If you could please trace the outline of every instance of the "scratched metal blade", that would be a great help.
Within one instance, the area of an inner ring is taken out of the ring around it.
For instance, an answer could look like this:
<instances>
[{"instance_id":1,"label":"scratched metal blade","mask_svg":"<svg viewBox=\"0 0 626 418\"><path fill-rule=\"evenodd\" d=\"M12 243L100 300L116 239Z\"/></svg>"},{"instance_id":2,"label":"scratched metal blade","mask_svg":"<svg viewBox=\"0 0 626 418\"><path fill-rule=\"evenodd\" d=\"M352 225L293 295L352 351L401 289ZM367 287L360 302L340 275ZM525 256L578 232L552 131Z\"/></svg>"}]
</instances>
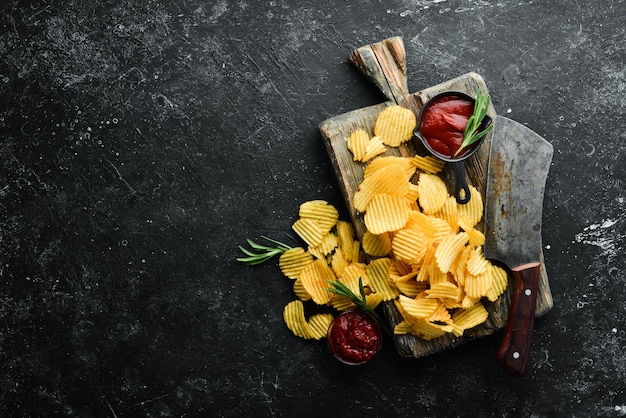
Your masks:
<instances>
[{"instance_id":1,"label":"scratched metal blade","mask_svg":"<svg viewBox=\"0 0 626 418\"><path fill-rule=\"evenodd\" d=\"M553 146L532 130L512 120L502 116L497 116L491 143L487 180L485 212L485 233L486 241L484 247L485 256L505 262L511 268L530 262L539 262L541 250L541 234L543 199L546 181L553 153Z\"/></svg>"}]
</instances>

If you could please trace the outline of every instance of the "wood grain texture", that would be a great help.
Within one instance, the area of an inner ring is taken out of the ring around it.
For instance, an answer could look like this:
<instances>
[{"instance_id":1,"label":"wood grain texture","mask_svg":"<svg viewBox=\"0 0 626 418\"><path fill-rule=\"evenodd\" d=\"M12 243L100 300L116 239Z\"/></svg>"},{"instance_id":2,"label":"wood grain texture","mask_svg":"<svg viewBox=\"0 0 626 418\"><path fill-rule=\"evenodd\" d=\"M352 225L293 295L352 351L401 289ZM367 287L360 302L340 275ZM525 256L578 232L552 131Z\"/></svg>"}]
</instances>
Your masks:
<instances>
[{"instance_id":1,"label":"wood grain texture","mask_svg":"<svg viewBox=\"0 0 626 418\"><path fill-rule=\"evenodd\" d=\"M404 60L404 47L397 45L403 41L398 37L357 49L351 55L352 62L377 85L390 100L384 103L355 110L322 122L319 127L358 237L362 237L365 231L363 216L354 209L353 197L361 181L366 164L353 161L352 156L346 145L347 138L355 129L363 129L372 134L376 117L385 107L396 103L410 108L417 113L428 99L439 92L451 90L460 91L473 95L480 91L488 92L484 79L477 73L468 73L412 94L406 94L406 63L397 60ZM399 335L395 337L395 344L399 354L405 357L420 357L454 347L471 340L491 334L506 326L511 297L511 285L506 293L494 303L484 302L490 316L485 323L465 332L460 339L450 334L437 339L427 341L412 335ZM474 185L485 199L487 167L491 137L489 132L481 149L467 161L466 168L468 183ZM548 281L543 255L541 253L541 267L538 298L536 308L536 316L543 315L553 307L553 300ZM397 148L389 148L384 155L408 156L419 155L429 155L415 137L414 140L406 143ZM393 303L388 303L383 307L390 326L398 324L402 319ZM454 179L450 167L446 167L442 175L448 187L449 191L453 191ZM488 114L494 118L497 114L491 104ZM483 227L482 222L478 227Z\"/></svg>"}]
</instances>

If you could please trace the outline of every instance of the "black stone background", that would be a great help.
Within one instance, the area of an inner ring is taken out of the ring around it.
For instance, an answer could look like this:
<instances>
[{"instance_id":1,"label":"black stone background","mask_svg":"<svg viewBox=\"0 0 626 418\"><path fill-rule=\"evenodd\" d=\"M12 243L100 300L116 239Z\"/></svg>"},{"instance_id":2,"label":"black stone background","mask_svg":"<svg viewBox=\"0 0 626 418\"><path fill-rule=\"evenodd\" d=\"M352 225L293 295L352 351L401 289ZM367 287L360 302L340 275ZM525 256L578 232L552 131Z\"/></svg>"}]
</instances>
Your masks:
<instances>
[{"instance_id":1,"label":"black stone background","mask_svg":"<svg viewBox=\"0 0 626 418\"><path fill-rule=\"evenodd\" d=\"M626 415L626 267L623 254L626 248L626 146L624 124L626 81L626 2L618 1L407 0L367 1L295 0L251 1L150 0L38 1L2 0L0 16L0 415L8 417L377 416L456 417L618 417ZM363 368L345 368L332 360L324 343L296 339L282 323L282 309L293 297L290 281L281 276L275 261L253 269L237 264L238 244L264 234L297 246L291 227L301 202L321 198L336 205L346 220L345 206L317 127L324 119L385 100L347 60L351 49L395 35L405 38L411 92L474 70L486 78L497 112L526 124L553 144L555 151L545 194L543 235L546 261L555 307L536 322L531 361L525 378L510 377L493 360L501 333L422 359L402 359L387 340L378 359Z\"/></svg>"}]
</instances>

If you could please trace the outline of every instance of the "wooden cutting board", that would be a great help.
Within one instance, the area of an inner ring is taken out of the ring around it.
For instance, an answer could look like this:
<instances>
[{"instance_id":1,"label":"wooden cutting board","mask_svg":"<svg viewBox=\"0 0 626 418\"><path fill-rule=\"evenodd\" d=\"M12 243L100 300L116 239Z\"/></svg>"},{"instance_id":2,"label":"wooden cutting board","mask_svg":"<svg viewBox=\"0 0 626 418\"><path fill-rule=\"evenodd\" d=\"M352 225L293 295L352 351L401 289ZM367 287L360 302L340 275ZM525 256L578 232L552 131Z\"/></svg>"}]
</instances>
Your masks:
<instances>
[{"instance_id":1,"label":"wooden cutting board","mask_svg":"<svg viewBox=\"0 0 626 418\"><path fill-rule=\"evenodd\" d=\"M353 223L358 237L362 238L365 231L363 216L354 209L353 196L362 180L366 164L353 161L351 152L347 148L347 137L357 129L364 129L372 134L377 115L386 107L396 103L414 111L417 117L423 104L432 96L440 92L450 90L461 91L475 96L477 92L488 92L485 82L481 76L475 73L468 73L412 94L408 94L405 48L401 37L393 37L374 44L361 47L351 53L350 59L389 98L388 102L352 111L327 120L321 123L319 128L334 168ZM412 335L395 335L395 344L399 354L405 357L420 357L454 347L471 340L491 334L506 326L511 297L511 286L495 303L484 302L490 316L485 323L467 331L459 338L451 334L428 341ZM468 160L466 167L468 182L476 187L485 199L486 175L491 137L490 133L479 151ZM542 253L539 291L536 309L536 316L543 315L552 308L553 302ZM429 155L416 138L397 148L389 148L385 155L406 156ZM393 303L384 304L385 317L392 328L403 319ZM450 167L445 167L442 176L451 192L454 182ZM491 105L488 114L495 119L496 113ZM482 223L476 228L483 228Z\"/></svg>"}]
</instances>

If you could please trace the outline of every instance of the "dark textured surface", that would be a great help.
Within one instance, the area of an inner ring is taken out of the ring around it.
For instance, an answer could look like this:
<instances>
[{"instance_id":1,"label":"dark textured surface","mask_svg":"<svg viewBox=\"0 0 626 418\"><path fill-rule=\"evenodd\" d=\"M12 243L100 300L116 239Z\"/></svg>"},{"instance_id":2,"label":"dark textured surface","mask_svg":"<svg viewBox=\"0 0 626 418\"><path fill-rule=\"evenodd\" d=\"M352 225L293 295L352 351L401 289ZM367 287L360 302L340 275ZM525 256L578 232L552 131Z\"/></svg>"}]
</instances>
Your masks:
<instances>
[{"instance_id":1,"label":"dark textured surface","mask_svg":"<svg viewBox=\"0 0 626 418\"><path fill-rule=\"evenodd\" d=\"M562 0L543 2L451 0L311 1L32 1L3 0L0 13L0 416L226 416L396 416L617 417L626 415L626 263L626 137L624 133L626 8L625 1L584 2ZM374 363L351 370L335 363L324 344L296 339L282 323L282 307L293 298L291 287L273 262L254 269L236 264L237 245L262 234L297 244L290 228L301 202L320 198L346 209L316 126L325 119L384 99L347 61L351 49L395 35L404 36L411 92L473 70L484 76L498 112L525 124L553 143L555 150L544 205L544 249L555 307L537 322L529 368L524 379L510 377L493 360L502 333L420 360L400 358L388 341Z\"/></svg>"}]
</instances>

